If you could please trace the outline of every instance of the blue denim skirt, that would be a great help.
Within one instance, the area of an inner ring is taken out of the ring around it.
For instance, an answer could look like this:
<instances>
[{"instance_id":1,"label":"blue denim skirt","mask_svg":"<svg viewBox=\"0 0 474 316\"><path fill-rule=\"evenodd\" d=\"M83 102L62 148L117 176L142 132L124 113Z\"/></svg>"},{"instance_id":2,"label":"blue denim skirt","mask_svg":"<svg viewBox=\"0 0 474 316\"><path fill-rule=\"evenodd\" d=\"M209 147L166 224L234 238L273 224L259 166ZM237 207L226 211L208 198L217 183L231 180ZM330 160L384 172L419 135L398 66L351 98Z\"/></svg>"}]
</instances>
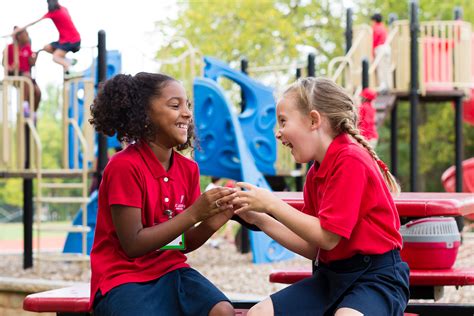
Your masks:
<instances>
[{"instance_id":1,"label":"blue denim skirt","mask_svg":"<svg viewBox=\"0 0 474 316\"><path fill-rule=\"evenodd\" d=\"M208 280L198 272L191 268L181 268L168 273L158 279L149 282L141 283L128 283L115 287L103 296L98 292L94 301L94 315L191 315L208 315L211 309L218 303L222 301L229 301L227 297Z\"/></svg>"},{"instance_id":2,"label":"blue denim skirt","mask_svg":"<svg viewBox=\"0 0 474 316\"><path fill-rule=\"evenodd\" d=\"M399 250L393 250L384 254L378 255L357 255L348 259L333 262L328 265L320 263L312 277L300 281L272 295L271 299L273 304L275 315L334 315L335 311L342 307L352 308L366 315L398 316L403 314L409 299L409 269L407 264L401 260Z\"/></svg>"}]
</instances>

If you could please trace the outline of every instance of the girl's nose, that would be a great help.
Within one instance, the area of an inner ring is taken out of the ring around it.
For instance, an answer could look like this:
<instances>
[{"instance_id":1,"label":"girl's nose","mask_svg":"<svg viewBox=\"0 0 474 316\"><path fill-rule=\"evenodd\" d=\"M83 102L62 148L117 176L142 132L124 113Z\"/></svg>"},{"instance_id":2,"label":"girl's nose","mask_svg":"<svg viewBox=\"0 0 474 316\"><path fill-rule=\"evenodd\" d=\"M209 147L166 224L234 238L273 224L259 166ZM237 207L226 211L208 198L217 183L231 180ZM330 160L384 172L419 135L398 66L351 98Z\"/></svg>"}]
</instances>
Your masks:
<instances>
[{"instance_id":1,"label":"girl's nose","mask_svg":"<svg viewBox=\"0 0 474 316\"><path fill-rule=\"evenodd\" d=\"M187 117L192 117L192 113L191 109L186 106L182 112L181 111L182 116Z\"/></svg>"},{"instance_id":2,"label":"girl's nose","mask_svg":"<svg viewBox=\"0 0 474 316\"><path fill-rule=\"evenodd\" d=\"M279 130L278 129L275 135L276 139L281 140L281 131Z\"/></svg>"}]
</instances>

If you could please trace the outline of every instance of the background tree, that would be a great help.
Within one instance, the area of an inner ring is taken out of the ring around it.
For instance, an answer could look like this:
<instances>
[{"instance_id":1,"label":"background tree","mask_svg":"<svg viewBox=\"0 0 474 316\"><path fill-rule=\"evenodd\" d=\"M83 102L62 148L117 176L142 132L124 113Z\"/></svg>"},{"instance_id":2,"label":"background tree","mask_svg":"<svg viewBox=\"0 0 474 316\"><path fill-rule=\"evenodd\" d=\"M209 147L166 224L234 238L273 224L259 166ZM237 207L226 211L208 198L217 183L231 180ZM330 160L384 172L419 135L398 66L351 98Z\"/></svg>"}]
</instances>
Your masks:
<instances>
[{"instance_id":1,"label":"background tree","mask_svg":"<svg viewBox=\"0 0 474 316\"><path fill-rule=\"evenodd\" d=\"M157 30L167 39L177 36L186 38L204 55L209 55L220 59L237 68L241 58L246 57L249 61L250 66L289 65L296 62L305 62L308 52L315 52L322 73L329 59L342 53L343 30L341 18L345 15L344 9L341 2L335 4L328 0L318 1L260 1L244 0L242 1L191 1L179 4L179 12L176 19L170 18L157 24ZM174 56L185 48L176 46L171 50L165 47L159 50L156 55L158 61ZM179 70L164 66L162 70L181 77ZM294 78L294 70L288 77Z\"/></svg>"},{"instance_id":2,"label":"background tree","mask_svg":"<svg viewBox=\"0 0 474 316\"><path fill-rule=\"evenodd\" d=\"M251 66L265 66L279 64L289 64L293 61L304 61L309 50L316 53L317 75L325 75L329 59L343 54L344 48L345 7L343 1L244 1L210 1L181 3L177 17L157 24L157 28L166 39L175 36L185 37L204 55L211 55L230 63L233 67L238 68L238 62L244 56L248 58ZM454 135L453 130L454 112L451 104L425 104L420 106L419 151L420 155L419 159L420 189L428 191L444 191L440 179L442 172L454 163ZM389 0L354 0L352 4L354 13L354 25L365 23L370 25L370 16L375 12L381 12L385 18L391 13L396 13L399 19L409 19L409 1ZM442 2L435 0L419 0L420 20L452 20L454 7L458 5L462 7L464 20L474 23L474 7L469 0L460 0L453 2ZM409 103L400 103L399 108L399 173L402 186L406 191L409 187ZM385 160L389 163L389 128L388 124L380 129L381 140L377 149ZM474 127L464 124L465 158L474 156ZM176 53L180 48L162 49L157 52L158 61ZM166 71L180 77L180 73L174 68L162 68ZM286 74L289 81L293 80L292 74Z\"/></svg>"}]
</instances>

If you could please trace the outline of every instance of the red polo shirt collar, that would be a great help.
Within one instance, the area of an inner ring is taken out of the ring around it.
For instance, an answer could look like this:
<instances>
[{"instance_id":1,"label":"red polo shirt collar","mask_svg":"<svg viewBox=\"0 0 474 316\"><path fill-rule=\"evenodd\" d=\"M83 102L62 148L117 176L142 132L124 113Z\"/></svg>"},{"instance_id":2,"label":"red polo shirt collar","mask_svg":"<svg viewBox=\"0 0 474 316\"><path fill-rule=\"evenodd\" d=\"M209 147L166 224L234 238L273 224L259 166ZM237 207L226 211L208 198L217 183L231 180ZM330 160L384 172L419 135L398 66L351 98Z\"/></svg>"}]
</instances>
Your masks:
<instances>
[{"instance_id":1,"label":"red polo shirt collar","mask_svg":"<svg viewBox=\"0 0 474 316\"><path fill-rule=\"evenodd\" d=\"M171 160L172 162L169 170L167 172L152 150L148 142L142 140L138 142L137 147L136 147L144 162L147 167L153 176L155 178L166 177L173 181L172 177L174 168L173 169L174 163L173 164L174 157L174 149L172 152Z\"/></svg>"},{"instance_id":2,"label":"red polo shirt collar","mask_svg":"<svg viewBox=\"0 0 474 316\"><path fill-rule=\"evenodd\" d=\"M352 143L352 142L348 134L342 133L335 137L329 146L321 164L316 163L315 168L316 166L316 171L314 177L323 178L325 177L329 169L331 169L332 165L335 160L338 153L341 147L345 147L348 144Z\"/></svg>"}]
</instances>

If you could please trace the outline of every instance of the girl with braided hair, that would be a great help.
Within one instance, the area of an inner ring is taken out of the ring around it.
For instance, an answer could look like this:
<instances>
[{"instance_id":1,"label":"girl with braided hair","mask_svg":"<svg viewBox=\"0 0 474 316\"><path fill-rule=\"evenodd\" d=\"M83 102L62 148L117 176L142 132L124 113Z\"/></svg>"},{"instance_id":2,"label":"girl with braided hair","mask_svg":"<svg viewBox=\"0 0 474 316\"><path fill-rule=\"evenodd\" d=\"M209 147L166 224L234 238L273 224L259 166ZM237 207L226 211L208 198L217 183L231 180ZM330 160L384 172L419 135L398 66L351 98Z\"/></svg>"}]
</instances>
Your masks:
<instances>
[{"instance_id":1,"label":"girl with braided hair","mask_svg":"<svg viewBox=\"0 0 474 316\"><path fill-rule=\"evenodd\" d=\"M316 262L313 277L303 280L275 293L252 308L247 315L402 315L409 298L409 270L407 264L401 261L399 253L403 241L399 232L400 222L391 193L398 193L400 188L386 166L357 129L357 111L352 98L339 86L326 78L305 78L297 81L286 90L277 105L277 118L279 126L276 136L291 152L297 163L315 162L307 174L304 190L304 207L300 212L274 196L270 191L245 183L236 184L246 190L238 192L238 197L233 201L235 212L249 223L257 225L260 229L287 248Z\"/></svg>"}]
</instances>

